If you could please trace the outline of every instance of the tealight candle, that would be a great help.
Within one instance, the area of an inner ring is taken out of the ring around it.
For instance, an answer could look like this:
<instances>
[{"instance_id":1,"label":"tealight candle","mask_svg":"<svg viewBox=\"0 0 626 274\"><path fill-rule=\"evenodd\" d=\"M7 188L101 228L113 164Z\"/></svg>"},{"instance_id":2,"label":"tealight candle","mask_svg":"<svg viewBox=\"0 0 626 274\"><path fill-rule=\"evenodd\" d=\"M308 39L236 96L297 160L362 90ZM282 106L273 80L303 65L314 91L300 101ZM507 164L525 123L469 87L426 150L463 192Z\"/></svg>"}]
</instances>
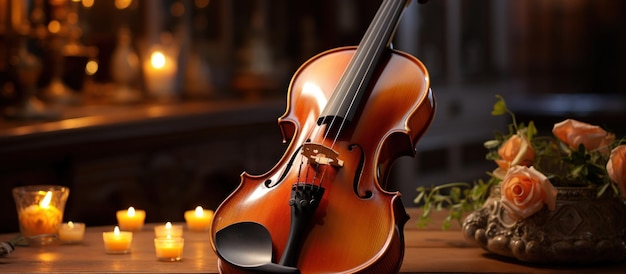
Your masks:
<instances>
[{"instance_id":1,"label":"tealight candle","mask_svg":"<svg viewBox=\"0 0 626 274\"><path fill-rule=\"evenodd\" d=\"M195 210L190 210L185 212L184 217L186 221L187 226L190 230L199 231L205 231L209 230L212 220L213 214L213 210L204 210L201 206L197 206Z\"/></svg>"},{"instance_id":2,"label":"tealight candle","mask_svg":"<svg viewBox=\"0 0 626 274\"><path fill-rule=\"evenodd\" d=\"M182 258L184 243L184 239L179 237L166 237L164 238L155 238L154 240L156 255L157 259L161 261L180 261Z\"/></svg>"},{"instance_id":3,"label":"tealight candle","mask_svg":"<svg viewBox=\"0 0 626 274\"><path fill-rule=\"evenodd\" d=\"M110 254L124 254L130 252L133 235L132 232L124 231L120 231L118 226L115 227L113 232L103 232L103 240L106 252Z\"/></svg>"},{"instance_id":4,"label":"tealight candle","mask_svg":"<svg viewBox=\"0 0 626 274\"><path fill-rule=\"evenodd\" d=\"M59 230L59 237L62 242L69 243L75 243L80 242L83 240L85 229L85 223L75 223L70 221L62 224Z\"/></svg>"},{"instance_id":5,"label":"tealight candle","mask_svg":"<svg viewBox=\"0 0 626 274\"><path fill-rule=\"evenodd\" d=\"M169 236L173 238L178 238L182 237L183 233L183 229L182 225L172 225L171 222L168 222L164 225L159 225L154 227L155 234L156 238L164 238Z\"/></svg>"},{"instance_id":6,"label":"tealight candle","mask_svg":"<svg viewBox=\"0 0 626 274\"><path fill-rule=\"evenodd\" d=\"M117 211L116 215L119 227L123 230L128 231L136 231L141 230L144 224L146 214L144 210L135 210L132 206L125 210L121 210Z\"/></svg>"}]
</instances>

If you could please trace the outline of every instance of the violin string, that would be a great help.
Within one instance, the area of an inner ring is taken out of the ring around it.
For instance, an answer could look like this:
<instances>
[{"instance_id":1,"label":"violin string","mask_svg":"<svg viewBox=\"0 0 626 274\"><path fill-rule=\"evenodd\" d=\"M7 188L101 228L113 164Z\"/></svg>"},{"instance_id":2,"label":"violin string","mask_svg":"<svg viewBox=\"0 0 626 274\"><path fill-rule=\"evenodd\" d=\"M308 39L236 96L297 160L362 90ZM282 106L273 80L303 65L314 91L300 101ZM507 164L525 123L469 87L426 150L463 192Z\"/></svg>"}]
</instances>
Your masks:
<instances>
[{"instance_id":1,"label":"violin string","mask_svg":"<svg viewBox=\"0 0 626 274\"><path fill-rule=\"evenodd\" d=\"M319 181L319 187L321 188L318 188L318 192L320 190L323 185L324 181L323 179L325 175L326 171L326 167L324 167L326 166L322 167L323 171L320 177L321 179Z\"/></svg>"},{"instance_id":2,"label":"violin string","mask_svg":"<svg viewBox=\"0 0 626 274\"><path fill-rule=\"evenodd\" d=\"M309 169L308 167L307 169L305 165L305 171L306 169L305 174L304 181L308 181L309 175Z\"/></svg>"},{"instance_id":3,"label":"violin string","mask_svg":"<svg viewBox=\"0 0 626 274\"><path fill-rule=\"evenodd\" d=\"M297 175L296 185L296 189L298 189L300 185L302 180L301 179L301 173L303 165L303 163L304 163L302 159L301 158L300 162Z\"/></svg>"},{"instance_id":4,"label":"violin string","mask_svg":"<svg viewBox=\"0 0 626 274\"><path fill-rule=\"evenodd\" d=\"M389 30L392 24L385 24L384 18L388 18L390 13L394 11L394 5L390 4L394 0L385 0L381 9L381 16L376 16L372 25L372 31L367 33L363 39L368 42L363 43L363 47L359 47L358 51L365 51L365 53L371 53L373 47L379 47L385 42L384 39L372 40L372 36L377 36L384 30ZM373 64L374 58L368 55L364 55L359 60L351 61L346 71L354 74L355 68L362 68L365 66L366 71L372 70L375 64ZM341 119L338 130L336 132L330 147L332 149L336 144L340 134L343 129L347 119ZM350 85L350 91L353 87L356 81L348 81L342 77L340 81L339 86L335 88L335 91L344 90L346 85ZM327 125L327 129L332 129L334 125L338 120L341 109L338 110ZM356 95L352 97L352 98L348 107L345 111L345 117L347 115L355 104ZM349 92L343 92L340 105L346 104L344 103L349 100ZM365 79L363 77L358 83L358 87L357 92L361 91L363 87ZM324 168L319 180L320 180L320 187L322 184L326 169ZM324 140L327 139L331 131L330 130L326 130L324 134ZM304 180L308 180L308 167ZM316 180L317 172L314 172L313 182ZM319 170L319 162L314 169L317 171ZM317 131L315 135L320 134L321 131ZM302 168L302 157L300 170ZM353 58L357 57L355 51L355 55Z\"/></svg>"},{"instance_id":5,"label":"violin string","mask_svg":"<svg viewBox=\"0 0 626 274\"><path fill-rule=\"evenodd\" d=\"M379 38L380 41L372 40L371 36L379 36L383 30L388 30L391 24L385 24L384 18L388 18L390 13L394 11L391 1L385 1L381 9L381 16L377 16L372 24L373 26L372 31L366 33L364 40L367 41L360 50L363 50L367 53L372 53L372 48L380 47L384 40ZM374 65L372 56L367 56L367 55L360 58L359 62L349 63L353 65L346 70L350 72L354 71L353 66L357 66L359 68L363 68L363 66L367 66L366 71L373 69ZM343 129L343 128L346 123L346 119L341 119L341 122L331 144L331 150L336 145L339 135ZM353 96L350 102L349 106L344 115L348 114L354 105L357 96ZM336 113L331 120L331 121L327 128L332 128L340 113ZM348 92L345 92L341 100L341 106L348 100ZM362 78L358 83L358 87L357 91L361 91L364 84L364 78ZM326 168L324 168L320 178L320 187L323 183L323 179L325 178ZM342 90L343 87L348 81L342 81L341 86L336 90ZM349 82L351 90L355 82L350 80ZM330 131L325 132L324 140L326 139Z\"/></svg>"},{"instance_id":6,"label":"violin string","mask_svg":"<svg viewBox=\"0 0 626 274\"><path fill-rule=\"evenodd\" d=\"M381 20L388 16L376 16L372 25L372 32L367 32L363 40L368 42L363 43L363 47L359 47L353 58L360 57L357 53L363 51L366 53L370 53L374 44L371 37L381 32L382 24ZM364 58L369 56L364 56L359 60L355 60L355 62L350 62L350 67L346 70L350 72L358 71L353 67L362 68L366 60L371 58ZM354 81L346 81L342 76L341 82L341 86L335 89L335 91L343 90L352 90L353 88ZM335 146L344 124L346 123L346 119L341 119L341 122L331 145L331 149ZM380 12L382 14L387 14L389 10L389 1L385 0ZM332 128L340 114L336 112L327 128ZM344 92L340 105L344 105L348 98L349 92ZM348 109L344 112L346 116L353 105L356 96L353 96ZM328 138L329 130L325 134L324 139ZM350 85L347 89L343 88L348 84Z\"/></svg>"},{"instance_id":7,"label":"violin string","mask_svg":"<svg viewBox=\"0 0 626 274\"><path fill-rule=\"evenodd\" d=\"M372 55L367 58L363 58L362 62L359 67L365 66L367 72L375 68L374 59ZM380 35L383 31L389 31L389 28L394 27L388 22L376 22L378 30L375 32L376 36L380 37ZM372 48L380 48L385 41L382 39L371 39L368 41L373 41L370 46L366 52L376 54L376 51L372 52ZM388 3L383 9L386 14L381 20L390 17L388 13L392 13L394 10L394 6ZM344 118L344 120L342 120L336 135L335 136L331 147L334 147L339 135L343 128L346 123ZM357 91L362 91L364 86L368 83L365 83L365 78L362 77L358 83ZM358 96L353 96L347 109L346 114L355 106L355 101ZM370 61L366 64L365 63L366 61ZM392 1L386 1L387 3Z\"/></svg>"}]
</instances>

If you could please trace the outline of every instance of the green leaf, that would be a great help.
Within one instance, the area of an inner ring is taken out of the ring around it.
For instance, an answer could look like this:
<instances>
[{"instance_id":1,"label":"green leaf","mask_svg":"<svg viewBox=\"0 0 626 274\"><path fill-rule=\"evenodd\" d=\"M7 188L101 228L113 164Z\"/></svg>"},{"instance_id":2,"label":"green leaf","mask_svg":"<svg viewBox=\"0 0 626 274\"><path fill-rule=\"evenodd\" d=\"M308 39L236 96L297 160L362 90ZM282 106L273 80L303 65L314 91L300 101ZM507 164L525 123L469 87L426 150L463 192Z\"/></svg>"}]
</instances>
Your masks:
<instances>
[{"instance_id":1,"label":"green leaf","mask_svg":"<svg viewBox=\"0 0 626 274\"><path fill-rule=\"evenodd\" d=\"M507 113L507 108L505 103L503 99L502 98L498 98L500 99L494 104L493 109L490 115L497 116L503 115Z\"/></svg>"},{"instance_id":2,"label":"green leaf","mask_svg":"<svg viewBox=\"0 0 626 274\"><path fill-rule=\"evenodd\" d=\"M451 200L456 202L460 200L461 198L461 189L457 187L455 187L450 190L450 198Z\"/></svg>"},{"instance_id":3,"label":"green leaf","mask_svg":"<svg viewBox=\"0 0 626 274\"><path fill-rule=\"evenodd\" d=\"M414 199L414 203L416 204L420 203L423 198L424 198L425 194L425 192L418 189L418 194L416 198Z\"/></svg>"},{"instance_id":4,"label":"green leaf","mask_svg":"<svg viewBox=\"0 0 626 274\"><path fill-rule=\"evenodd\" d=\"M528 140L532 140L532 137L536 135L538 132L535 126L533 121L530 121L527 127L527 136Z\"/></svg>"},{"instance_id":5,"label":"green leaf","mask_svg":"<svg viewBox=\"0 0 626 274\"><path fill-rule=\"evenodd\" d=\"M597 192L597 197L601 197L609 186L612 184L610 183L606 183L600 187Z\"/></svg>"},{"instance_id":6,"label":"green leaf","mask_svg":"<svg viewBox=\"0 0 626 274\"><path fill-rule=\"evenodd\" d=\"M571 169L570 174L575 178L579 177L579 176L587 174L586 173L586 166L584 165L578 165Z\"/></svg>"},{"instance_id":7,"label":"green leaf","mask_svg":"<svg viewBox=\"0 0 626 274\"><path fill-rule=\"evenodd\" d=\"M487 149L497 149L500 144L500 141L496 140L491 140L484 142L483 146Z\"/></svg>"}]
</instances>

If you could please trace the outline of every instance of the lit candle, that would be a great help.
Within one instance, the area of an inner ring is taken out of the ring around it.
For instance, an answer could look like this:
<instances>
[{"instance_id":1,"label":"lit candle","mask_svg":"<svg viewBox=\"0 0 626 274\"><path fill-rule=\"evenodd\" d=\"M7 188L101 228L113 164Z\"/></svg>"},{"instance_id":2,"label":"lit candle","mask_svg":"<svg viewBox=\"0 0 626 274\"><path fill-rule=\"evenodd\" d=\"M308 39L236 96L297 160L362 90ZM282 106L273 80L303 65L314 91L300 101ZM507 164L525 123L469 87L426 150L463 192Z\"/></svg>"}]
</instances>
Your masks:
<instances>
[{"instance_id":1,"label":"lit candle","mask_svg":"<svg viewBox=\"0 0 626 274\"><path fill-rule=\"evenodd\" d=\"M59 236L60 240L66 243L75 243L80 242L83 240L85 229L85 223L75 223L70 221L62 224L59 230Z\"/></svg>"},{"instance_id":2,"label":"lit candle","mask_svg":"<svg viewBox=\"0 0 626 274\"><path fill-rule=\"evenodd\" d=\"M184 239L179 237L173 237L169 236L164 238L155 238L154 240L156 255L157 259L163 261L180 261L182 258L184 243Z\"/></svg>"},{"instance_id":3,"label":"lit candle","mask_svg":"<svg viewBox=\"0 0 626 274\"><path fill-rule=\"evenodd\" d=\"M186 221L187 226L190 230L199 231L205 231L209 230L212 220L213 214L213 210L204 210L201 206L197 206L195 210L190 210L185 212L184 217Z\"/></svg>"},{"instance_id":4,"label":"lit candle","mask_svg":"<svg viewBox=\"0 0 626 274\"><path fill-rule=\"evenodd\" d=\"M119 227L123 230L130 231L136 231L141 230L144 224L146 214L144 210L135 210L132 206L125 210L121 210L117 211L116 215Z\"/></svg>"},{"instance_id":5,"label":"lit candle","mask_svg":"<svg viewBox=\"0 0 626 274\"><path fill-rule=\"evenodd\" d=\"M120 231L118 226L115 227L113 232L103 232L103 240L106 252L112 254L124 254L130 252L133 235L132 232L124 231Z\"/></svg>"},{"instance_id":6,"label":"lit candle","mask_svg":"<svg viewBox=\"0 0 626 274\"><path fill-rule=\"evenodd\" d=\"M20 222L22 234L27 237L31 237L36 235L49 234L57 234L62 220L62 212L54 206L50 204L52 196L52 192L49 190L39 204L31 205L19 212L18 217Z\"/></svg>"},{"instance_id":7,"label":"lit candle","mask_svg":"<svg viewBox=\"0 0 626 274\"><path fill-rule=\"evenodd\" d=\"M164 225L159 225L154 227L155 234L156 238L164 238L169 236L173 238L177 238L182 237L183 233L183 229L182 225L172 225L171 222L168 222Z\"/></svg>"},{"instance_id":8,"label":"lit candle","mask_svg":"<svg viewBox=\"0 0 626 274\"><path fill-rule=\"evenodd\" d=\"M176 62L174 60L167 52L159 50L152 50L144 65L144 69L147 91L157 98L166 99L170 99L175 92L175 80L177 68Z\"/></svg>"}]
</instances>

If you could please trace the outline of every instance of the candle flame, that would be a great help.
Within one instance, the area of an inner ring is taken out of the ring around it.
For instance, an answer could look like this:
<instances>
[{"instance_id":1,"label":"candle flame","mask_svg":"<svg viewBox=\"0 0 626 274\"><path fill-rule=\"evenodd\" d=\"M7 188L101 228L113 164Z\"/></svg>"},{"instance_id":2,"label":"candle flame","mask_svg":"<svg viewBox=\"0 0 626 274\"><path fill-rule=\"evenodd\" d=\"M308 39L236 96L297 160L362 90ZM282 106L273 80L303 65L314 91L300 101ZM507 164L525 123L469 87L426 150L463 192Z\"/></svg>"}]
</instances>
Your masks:
<instances>
[{"instance_id":1,"label":"candle flame","mask_svg":"<svg viewBox=\"0 0 626 274\"><path fill-rule=\"evenodd\" d=\"M165 225L166 230L167 229L171 229L172 227L172 226L171 222L167 222Z\"/></svg>"},{"instance_id":2,"label":"candle flame","mask_svg":"<svg viewBox=\"0 0 626 274\"><path fill-rule=\"evenodd\" d=\"M74 227L74 223L71 221L68 222L68 227L73 229Z\"/></svg>"},{"instance_id":3,"label":"candle flame","mask_svg":"<svg viewBox=\"0 0 626 274\"><path fill-rule=\"evenodd\" d=\"M135 216L135 211L134 206L133 208L132 206L128 208L127 215L131 217Z\"/></svg>"},{"instance_id":4,"label":"candle flame","mask_svg":"<svg viewBox=\"0 0 626 274\"><path fill-rule=\"evenodd\" d=\"M44 208L48 208L50 205L51 200L52 196L52 192L50 191L48 191L43 199L39 204L40 207Z\"/></svg>"},{"instance_id":5,"label":"candle flame","mask_svg":"<svg viewBox=\"0 0 626 274\"><path fill-rule=\"evenodd\" d=\"M120 235L120 230L118 226L115 226L114 231L114 235Z\"/></svg>"},{"instance_id":6,"label":"candle flame","mask_svg":"<svg viewBox=\"0 0 626 274\"><path fill-rule=\"evenodd\" d=\"M199 217L203 216L204 212L203 208L201 206L197 206L195 210L195 215Z\"/></svg>"},{"instance_id":7,"label":"candle flame","mask_svg":"<svg viewBox=\"0 0 626 274\"><path fill-rule=\"evenodd\" d=\"M159 69L163 68L164 67L166 63L166 59L164 54L162 52L158 51L154 51L151 55L150 61L151 59L151 64L154 68Z\"/></svg>"}]
</instances>

